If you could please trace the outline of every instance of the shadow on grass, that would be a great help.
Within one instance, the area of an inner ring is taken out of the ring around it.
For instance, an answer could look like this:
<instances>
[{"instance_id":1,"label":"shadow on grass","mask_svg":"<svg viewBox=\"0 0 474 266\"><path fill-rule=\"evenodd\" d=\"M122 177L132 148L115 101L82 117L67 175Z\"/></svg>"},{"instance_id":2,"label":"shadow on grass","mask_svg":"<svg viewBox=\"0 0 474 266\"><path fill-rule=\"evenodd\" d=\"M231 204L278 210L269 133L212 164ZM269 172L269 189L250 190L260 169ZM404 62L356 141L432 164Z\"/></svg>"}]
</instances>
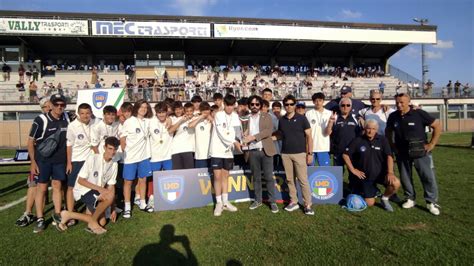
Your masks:
<instances>
[{"instance_id":1,"label":"shadow on grass","mask_svg":"<svg viewBox=\"0 0 474 266\"><path fill-rule=\"evenodd\" d=\"M26 187L26 183L25 180L21 180L7 187L3 188L0 189L0 195L3 196L10 193L14 192L23 188Z\"/></svg>"},{"instance_id":2,"label":"shadow on grass","mask_svg":"<svg viewBox=\"0 0 474 266\"><path fill-rule=\"evenodd\" d=\"M473 148L469 146L463 146L451 144L437 144L438 147L452 148L461 149L473 150Z\"/></svg>"},{"instance_id":3,"label":"shadow on grass","mask_svg":"<svg viewBox=\"0 0 474 266\"><path fill-rule=\"evenodd\" d=\"M133 260L133 265L159 265L157 264L166 265L198 265L197 259L193 253L190 246L190 241L186 235L179 236L175 235L175 226L168 224L163 226L160 232L160 241L157 243L150 244L143 247L140 250L135 256ZM184 255L170 246L174 243L180 243L186 251L186 255Z\"/></svg>"}]
</instances>

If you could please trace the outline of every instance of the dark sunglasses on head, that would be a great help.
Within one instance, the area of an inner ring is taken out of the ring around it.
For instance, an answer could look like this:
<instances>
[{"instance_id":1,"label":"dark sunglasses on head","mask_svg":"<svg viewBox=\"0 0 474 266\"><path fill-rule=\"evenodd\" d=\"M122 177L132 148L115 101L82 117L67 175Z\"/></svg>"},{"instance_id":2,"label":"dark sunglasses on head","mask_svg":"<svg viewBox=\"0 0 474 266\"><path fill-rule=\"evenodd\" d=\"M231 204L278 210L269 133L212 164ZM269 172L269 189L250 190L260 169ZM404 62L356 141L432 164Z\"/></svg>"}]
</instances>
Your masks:
<instances>
[{"instance_id":1,"label":"dark sunglasses on head","mask_svg":"<svg viewBox=\"0 0 474 266\"><path fill-rule=\"evenodd\" d=\"M54 103L52 104L56 107L64 107L62 108L66 107L66 104L64 103L59 104L61 103Z\"/></svg>"},{"instance_id":2,"label":"dark sunglasses on head","mask_svg":"<svg viewBox=\"0 0 474 266\"><path fill-rule=\"evenodd\" d=\"M382 99L380 98L372 98L369 100L374 101L372 100L377 100L378 101Z\"/></svg>"},{"instance_id":3,"label":"dark sunglasses on head","mask_svg":"<svg viewBox=\"0 0 474 266\"><path fill-rule=\"evenodd\" d=\"M260 105L260 103L250 103L250 106L254 106L259 107Z\"/></svg>"},{"instance_id":4,"label":"dark sunglasses on head","mask_svg":"<svg viewBox=\"0 0 474 266\"><path fill-rule=\"evenodd\" d=\"M351 107L351 105L349 104L342 104L339 106L344 107Z\"/></svg>"},{"instance_id":5,"label":"dark sunglasses on head","mask_svg":"<svg viewBox=\"0 0 474 266\"><path fill-rule=\"evenodd\" d=\"M284 103L284 106L295 106L296 103Z\"/></svg>"}]
</instances>

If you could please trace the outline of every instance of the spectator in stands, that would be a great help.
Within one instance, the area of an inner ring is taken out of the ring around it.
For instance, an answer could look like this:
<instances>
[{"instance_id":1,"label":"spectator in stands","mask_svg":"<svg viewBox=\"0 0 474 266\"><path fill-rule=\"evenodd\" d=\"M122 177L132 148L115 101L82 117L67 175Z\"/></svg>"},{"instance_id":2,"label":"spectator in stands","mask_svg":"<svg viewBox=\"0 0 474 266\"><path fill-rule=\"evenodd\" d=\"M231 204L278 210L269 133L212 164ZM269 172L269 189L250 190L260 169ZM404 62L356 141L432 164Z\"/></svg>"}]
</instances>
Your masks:
<instances>
[{"instance_id":1,"label":"spectator in stands","mask_svg":"<svg viewBox=\"0 0 474 266\"><path fill-rule=\"evenodd\" d=\"M113 84L112 82L111 88L112 87L113 88L119 88L120 86L120 85L116 79Z\"/></svg>"},{"instance_id":2,"label":"spectator in stands","mask_svg":"<svg viewBox=\"0 0 474 266\"><path fill-rule=\"evenodd\" d=\"M341 97L332 100L326 104L324 108L325 108L333 112L337 112L340 108L339 103L343 98L350 98L352 107L351 112L356 115L358 115L359 111L367 106L361 101L357 99L351 99L351 98L353 97L352 92L352 88L346 86L341 88L340 93Z\"/></svg>"},{"instance_id":3,"label":"spectator in stands","mask_svg":"<svg viewBox=\"0 0 474 266\"><path fill-rule=\"evenodd\" d=\"M2 67L3 76L3 80L4 82L9 81L10 81L10 77L11 67L5 63L4 63Z\"/></svg>"},{"instance_id":4,"label":"spectator in stands","mask_svg":"<svg viewBox=\"0 0 474 266\"><path fill-rule=\"evenodd\" d=\"M379 88L380 93L383 94L384 94L385 87L385 83L382 81L381 81L378 86Z\"/></svg>"},{"instance_id":5,"label":"spectator in stands","mask_svg":"<svg viewBox=\"0 0 474 266\"><path fill-rule=\"evenodd\" d=\"M396 96L397 111L392 113L388 118L386 130L386 135L397 158L397 163L400 174L400 178L404 189L407 201L401 206L406 209L411 208L415 206L416 195L413 182L412 171L412 167L414 166L423 185L424 196L427 203L427 207L431 214L436 215L440 214L438 202L438 188L436 180L431 152L435 148L441 134L441 127L438 119L434 118L425 111L421 109L414 109L410 105L410 97L406 94L400 94ZM433 131L431 139L428 143L425 127L430 127Z\"/></svg>"},{"instance_id":6,"label":"spectator in stands","mask_svg":"<svg viewBox=\"0 0 474 266\"><path fill-rule=\"evenodd\" d=\"M429 78L428 81L425 86L424 91L423 93L425 97L430 97L432 93L433 84L434 84Z\"/></svg>"},{"instance_id":7,"label":"spectator in stands","mask_svg":"<svg viewBox=\"0 0 474 266\"><path fill-rule=\"evenodd\" d=\"M26 81L24 79L25 73L25 69L23 65L21 63L18 69L19 81L19 83L23 83L22 84Z\"/></svg>"},{"instance_id":8,"label":"spectator in stands","mask_svg":"<svg viewBox=\"0 0 474 266\"><path fill-rule=\"evenodd\" d=\"M25 69L26 82L30 82L31 81L32 71L31 66L28 66L26 70Z\"/></svg>"},{"instance_id":9,"label":"spectator in stands","mask_svg":"<svg viewBox=\"0 0 474 266\"><path fill-rule=\"evenodd\" d=\"M402 89L401 81L399 81L395 88L395 93L397 94L401 93L401 87Z\"/></svg>"},{"instance_id":10,"label":"spectator in stands","mask_svg":"<svg viewBox=\"0 0 474 266\"><path fill-rule=\"evenodd\" d=\"M28 186L26 198L25 211L22 216L18 218L15 224L16 225L21 227L25 227L34 222L35 218L32 213L32 209L35 201L36 195L38 176L30 173L27 179L27 186ZM39 103L42 113L44 114L48 113L51 109L51 104L48 98L43 98ZM34 150L34 146L35 144L33 138L28 138L27 146L29 150Z\"/></svg>"},{"instance_id":11,"label":"spectator in stands","mask_svg":"<svg viewBox=\"0 0 474 266\"><path fill-rule=\"evenodd\" d=\"M413 85L413 97L418 97L420 93L420 84L418 82L414 82Z\"/></svg>"},{"instance_id":12,"label":"spectator in stands","mask_svg":"<svg viewBox=\"0 0 474 266\"><path fill-rule=\"evenodd\" d=\"M448 97L451 97L452 89L452 82L450 79L447 85L446 85L448 92Z\"/></svg>"},{"instance_id":13,"label":"spectator in stands","mask_svg":"<svg viewBox=\"0 0 474 266\"><path fill-rule=\"evenodd\" d=\"M456 97L460 97L460 92L461 84L458 79L454 85L455 98Z\"/></svg>"},{"instance_id":14,"label":"spectator in stands","mask_svg":"<svg viewBox=\"0 0 474 266\"><path fill-rule=\"evenodd\" d=\"M36 81L31 81L29 85L29 101L33 103L37 103L38 101L37 90L38 88L35 82Z\"/></svg>"},{"instance_id":15,"label":"spectator in stands","mask_svg":"<svg viewBox=\"0 0 474 266\"><path fill-rule=\"evenodd\" d=\"M54 94L50 99L52 106L52 110L46 114L36 117L34 121L29 135L31 143L35 143L37 145L29 145L28 150L31 161L31 175L38 175L38 184L36 194L35 202L37 217L37 223L33 233L41 232L45 229L44 208L44 201L50 179L52 177L53 196L54 210L53 219L56 223L60 223L60 216L62 197L62 182L66 180L66 132L69 122L69 118L64 112L66 105L66 100L62 95ZM59 142L55 151L50 155L39 152L38 148L42 148L42 143L49 138L53 138ZM54 133L59 132L58 135Z\"/></svg>"},{"instance_id":16,"label":"spectator in stands","mask_svg":"<svg viewBox=\"0 0 474 266\"><path fill-rule=\"evenodd\" d=\"M393 207L390 205L389 198L399 190L400 182L394 174L393 159L389 143L385 137L377 134L378 130L378 126L377 121L370 119L365 122L364 135L356 138L348 145L344 152L343 157L349 171L349 179L352 184L352 193L361 195L365 200L368 206L373 206L375 203L375 198L378 192L377 184L381 184L385 186L385 191L381 199L381 205L386 211L393 212Z\"/></svg>"},{"instance_id":17,"label":"spectator in stands","mask_svg":"<svg viewBox=\"0 0 474 266\"><path fill-rule=\"evenodd\" d=\"M91 82L89 83L94 84L96 84L98 82L99 78L98 74L98 70L96 66L93 66L91 74Z\"/></svg>"},{"instance_id":18,"label":"spectator in stands","mask_svg":"<svg viewBox=\"0 0 474 266\"><path fill-rule=\"evenodd\" d=\"M32 71L33 81L38 81L39 76L39 72L36 66L37 65L34 65Z\"/></svg>"},{"instance_id":19,"label":"spectator in stands","mask_svg":"<svg viewBox=\"0 0 474 266\"><path fill-rule=\"evenodd\" d=\"M471 90L469 84L470 83L466 83L463 87L463 91L464 97L471 97L470 94L471 94Z\"/></svg>"},{"instance_id":20,"label":"spectator in stands","mask_svg":"<svg viewBox=\"0 0 474 266\"><path fill-rule=\"evenodd\" d=\"M88 82L86 80L84 83L83 89L90 89L90 86Z\"/></svg>"}]
</instances>

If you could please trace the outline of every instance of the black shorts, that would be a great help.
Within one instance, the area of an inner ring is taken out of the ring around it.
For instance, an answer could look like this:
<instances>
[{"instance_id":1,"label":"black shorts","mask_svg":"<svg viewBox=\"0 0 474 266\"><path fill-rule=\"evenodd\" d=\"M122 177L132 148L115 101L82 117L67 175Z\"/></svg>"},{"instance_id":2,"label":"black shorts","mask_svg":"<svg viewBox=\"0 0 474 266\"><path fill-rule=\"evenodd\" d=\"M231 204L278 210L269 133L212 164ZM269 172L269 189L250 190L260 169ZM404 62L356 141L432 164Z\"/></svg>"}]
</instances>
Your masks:
<instances>
[{"instance_id":1,"label":"black shorts","mask_svg":"<svg viewBox=\"0 0 474 266\"><path fill-rule=\"evenodd\" d=\"M218 158L212 157L211 160L211 167L213 170L217 170L221 169L228 170L228 171L233 169L233 166L234 162L233 158Z\"/></svg>"},{"instance_id":2,"label":"black shorts","mask_svg":"<svg viewBox=\"0 0 474 266\"><path fill-rule=\"evenodd\" d=\"M358 178L355 176L352 177L353 183L353 193L360 195L365 198L375 198L376 195L379 190L377 186L378 184L382 185L386 187L387 185L385 180L386 179L382 177L374 180L362 180Z\"/></svg>"},{"instance_id":3,"label":"black shorts","mask_svg":"<svg viewBox=\"0 0 474 266\"><path fill-rule=\"evenodd\" d=\"M99 203L98 198L100 194L97 190L91 190L85 194L81 196L80 201L84 203L89 211L92 213L94 213L98 204Z\"/></svg>"},{"instance_id":4,"label":"black shorts","mask_svg":"<svg viewBox=\"0 0 474 266\"><path fill-rule=\"evenodd\" d=\"M194 153L192 152L182 152L184 153L172 154L172 164L173 170L187 169L191 169L194 168Z\"/></svg>"},{"instance_id":5,"label":"black shorts","mask_svg":"<svg viewBox=\"0 0 474 266\"><path fill-rule=\"evenodd\" d=\"M79 173L82 168L83 164L84 166L85 161L80 161L76 162L72 162L72 169L70 174L68 175L67 176L67 186L70 187L74 187Z\"/></svg>"}]
</instances>

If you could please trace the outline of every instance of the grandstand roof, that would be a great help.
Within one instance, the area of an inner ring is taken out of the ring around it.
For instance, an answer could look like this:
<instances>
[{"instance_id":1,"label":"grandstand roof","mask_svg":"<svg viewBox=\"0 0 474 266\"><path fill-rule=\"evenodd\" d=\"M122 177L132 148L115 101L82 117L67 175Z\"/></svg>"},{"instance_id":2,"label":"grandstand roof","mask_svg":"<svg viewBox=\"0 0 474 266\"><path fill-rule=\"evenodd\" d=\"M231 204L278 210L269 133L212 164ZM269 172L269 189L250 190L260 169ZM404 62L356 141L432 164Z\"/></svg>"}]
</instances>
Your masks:
<instances>
[{"instance_id":1,"label":"grandstand roof","mask_svg":"<svg viewBox=\"0 0 474 266\"><path fill-rule=\"evenodd\" d=\"M56 33L52 34L17 33L0 35L0 45L13 45L22 43L39 54L107 54L112 55L131 54L135 51L183 51L188 56L230 56L267 57L271 56L286 57L348 57L352 56L358 58L388 58L406 45L412 43L436 43L436 26L426 25L377 24L274 19L218 17L178 16L119 14L106 14L18 11L8 11L2 10L0 14L0 18L52 19L57 20L80 20L89 21L88 33L80 36L62 36ZM165 36L167 37L106 34L93 34L99 28L92 25L97 21L109 21L113 23L124 24L130 21L144 21L186 23L202 23L207 26L208 35L202 36ZM338 31L337 35L329 32L307 32L311 30L325 29ZM266 34L252 34L251 30L257 29ZM296 37L286 37L298 30L301 30ZM230 27L237 28L236 34L230 31ZM274 34L286 30L286 34ZM340 36L333 39L335 35ZM323 35L327 36L319 39Z\"/></svg>"}]
</instances>

